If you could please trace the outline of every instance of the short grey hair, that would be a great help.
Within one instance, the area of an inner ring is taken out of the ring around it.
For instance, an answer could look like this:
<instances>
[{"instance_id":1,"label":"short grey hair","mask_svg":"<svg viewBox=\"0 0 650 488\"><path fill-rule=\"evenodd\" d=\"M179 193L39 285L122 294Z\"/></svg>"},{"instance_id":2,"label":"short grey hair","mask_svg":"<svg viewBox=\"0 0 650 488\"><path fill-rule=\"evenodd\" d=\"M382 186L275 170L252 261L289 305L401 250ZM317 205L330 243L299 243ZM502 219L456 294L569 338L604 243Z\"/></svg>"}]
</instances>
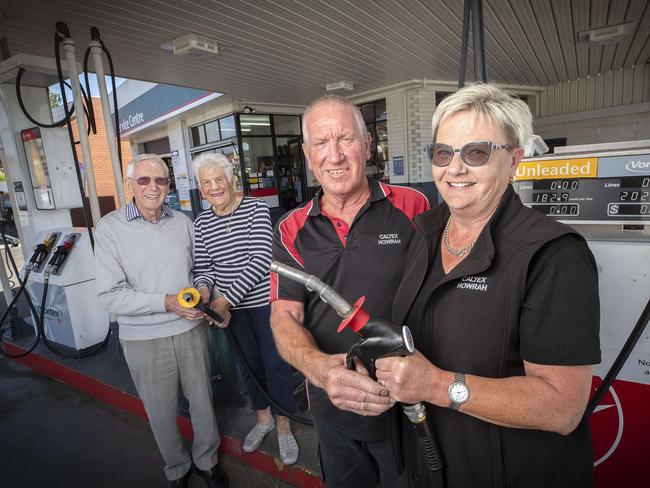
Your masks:
<instances>
[{"instance_id":1,"label":"short grey hair","mask_svg":"<svg viewBox=\"0 0 650 488\"><path fill-rule=\"evenodd\" d=\"M234 175L233 163L224 155L220 153L204 152L197 156L191 163L193 172L197 182L199 182L199 173L201 169L208 168L221 168L224 170L224 174L228 182L232 184Z\"/></svg>"},{"instance_id":2,"label":"short grey hair","mask_svg":"<svg viewBox=\"0 0 650 488\"><path fill-rule=\"evenodd\" d=\"M153 162L159 165L164 169L165 174L169 179L169 169L167 165L158 155L154 154L142 154L135 157L128 163L126 171L126 178L133 178L133 174L135 169L136 164L142 161L148 160Z\"/></svg>"},{"instance_id":3,"label":"short grey hair","mask_svg":"<svg viewBox=\"0 0 650 488\"><path fill-rule=\"evenodd\" d=\"M323 105L327 105L329 104L347 107L351 110L354 117L358 132L361 137L365 137L368 131L361 112L358 106L346 98L339 95L328 94L318 98L309 103L302 115L302 127L303 139L305 143L308 143L309 138L306 121L308 115L315 109Z\"/></svg>"},{"instance_id":4,"label":"short grey hair","mask_svg":"<svg viewBox=\"0 0 650 488\"><path fill-rule=\"evenodd\" d=\"M492 123L502 126L510 144L523 148L528 140L533 134L532 124L534 119L528 106L523 100L511 96L496 86L483 83L475 83L462 88L443 99L441 103L437 106L432 119L433 140L436 141L437 131L440 125L455 114L464 111L469 111L474 114L484 116Z\"/></svg>"}]
</instances>

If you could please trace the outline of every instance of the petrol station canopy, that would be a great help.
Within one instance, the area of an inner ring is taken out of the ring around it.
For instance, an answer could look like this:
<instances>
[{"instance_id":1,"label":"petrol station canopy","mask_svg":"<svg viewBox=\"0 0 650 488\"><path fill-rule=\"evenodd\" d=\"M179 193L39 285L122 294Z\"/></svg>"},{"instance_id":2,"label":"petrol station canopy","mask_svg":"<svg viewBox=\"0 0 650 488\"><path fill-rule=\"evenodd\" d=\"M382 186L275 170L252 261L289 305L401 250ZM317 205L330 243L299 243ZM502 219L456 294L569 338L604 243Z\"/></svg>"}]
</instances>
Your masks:
<instances>
[{"instance_id":1,"label":"petrol station canopy","mask_svg":"<svg viewBox=\"0 0 650 488\"><path fill-rule=\"evenodd\" d=\"M96 26L112 56L118 76L221 92L239 101L262 100L270 103L303 104L323 93L327 84L338 83L338 91L351 83L353 90L342 93L353 95L412 80L458 81L463 25L463 1L459 0L340 0L322 1L302 0L176 1L166 0L5 0L0 7L0 38L5 38L3 56L22 53L53 57L55 22L65 21L82 53L90 41L90 26ZM641 0L484 0L483 7L488 80L496 83L526 87L547 87L649 63L650 55L650 1ZM466 80L474 80L470 37Z\"/></svg>"}]
</instances>

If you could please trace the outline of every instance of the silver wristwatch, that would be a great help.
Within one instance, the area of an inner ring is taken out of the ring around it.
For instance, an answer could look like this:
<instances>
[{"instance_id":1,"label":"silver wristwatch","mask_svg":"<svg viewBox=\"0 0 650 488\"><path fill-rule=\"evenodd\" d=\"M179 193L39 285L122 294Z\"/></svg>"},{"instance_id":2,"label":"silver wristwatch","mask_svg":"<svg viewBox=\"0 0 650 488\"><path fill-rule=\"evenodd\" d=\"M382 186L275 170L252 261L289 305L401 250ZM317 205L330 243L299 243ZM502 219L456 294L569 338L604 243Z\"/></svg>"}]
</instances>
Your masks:
<instances>
[{"instance_id":1,"label":"silver wristwatch","mask_svg":"<svg viewBox=\"0 0 650 488\"><path fill-rule=\"evenodd\" d=\"M465 373L455 373L455 379L453 383L449 386L448 390L448 394L451 404L450 402L449 408L456 410L469 399L470 394L469 389L465 381Z\"/></svg>"}]
</instances>

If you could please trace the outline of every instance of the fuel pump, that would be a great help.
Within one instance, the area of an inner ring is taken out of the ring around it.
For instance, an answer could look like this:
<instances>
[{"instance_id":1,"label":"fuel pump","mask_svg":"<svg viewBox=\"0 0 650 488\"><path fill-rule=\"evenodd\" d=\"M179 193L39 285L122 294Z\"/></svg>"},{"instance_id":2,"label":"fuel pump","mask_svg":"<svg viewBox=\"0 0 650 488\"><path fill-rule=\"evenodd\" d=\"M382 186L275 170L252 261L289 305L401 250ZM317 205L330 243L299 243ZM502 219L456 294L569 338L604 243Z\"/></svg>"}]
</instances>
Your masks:
<instances>
[{"instance_id":1,"label":"fuel pump","mask_svg":"<svg viewBox=\"0 0 650 488\"><path fill-rule=\"evenodd\" d=\"M37 343L41 340L59 355L78 358L95 351L107 342L109 335L108 316L98 304L94 283L93 242L93 222L100 218L88 142L87 133L95 128L89 98L79 83L75 44L66 25L59 21L54 32L54 60L32 55L19 54L0 62L0 150L19 237L24 247L36 243L35 252L25 265L23 282L16 295L26 294L35 304L41 303L39 311L30 303ZM99 82L102 95L106 92L100 55L106 53L113 73L112 60L96 28L91 32L93 39L95 70L103 74ZM60 86L65 117L53 123L47 88L56 83ZM77 123L86 176L84 183L71 126L73 111L77 114ZM69 208L83 208L86 229L73 228ZM114 166L121 179L118 150L112 152ZM69 107L65 84L73 91L73 110ZM9 310L13 309L18 298L8 296ZM87 188L89 193L90 207L84 196ZM91 53L89 47L85 57L86 65ZM117 147L117 141L111 140L112 147ZM107 96L102 96L102 102L108 102Z\"/></svg>"},{"instance_id":2,"label":"fuel pump","mask_svg":"<svg viewBox=\"0 0 650 488\"><path fill-rule=\"evenodd\" d=\"M34 302L40 304L35 324L36 334L40 335L45 345L56 354L63 357L80 358L89 356L106 345L110 335L108 314L97 304L92 247L85 228L68 228L59 230L57 239L46 259L41 263L38 269L34 268L24 279L28 282L27 291Z\"/></svg>"},{"instance_id":3,"label":"fuel pump","mask_svg":"<svg viewBox=\"0 0 650 488\"><path fill-rule=\"evenodd\" d=\"M594 451L596 485L609 486L633 485L647 476L643 470L648 434L639 426L647 425L647 413L650 408L650 337L645 333L650 315L650 140L554 148L556 153L523 160L518 168L513 186L524 204L573 227L584 236L596 260L599 275L601 328L600 335L602 363L594 368L593 395L586 412L590 417Z\"/></svg>"},{"instance_id":4,"label":"fuel pump","mask_svg":"<svg viewBox=\"0 0 650 488\"><path fill-rule=\"evenodd\" d=\"M375 360L384 357L399 356L411 354L414 350L413 340L409 328L404 325L400 326L378 318L372 318L362 307L365 297L360 297L352 306L333 289L316 277L274 261L271 266L271 271L304 285L307 290L318 293L321 300L334 308L338 315L343 318L336 332L340 332L348 326L359 335L359 339L350 347L346 359L346 364L349 369L354 369L354 358L359 359L368 371L371 377L376 380ZM415 429L421 455L422 468L421 473L426 473L429 478L427 486L444 486L443 463L432 428L427 419L425 405L419 402L415 404L401 404L403 411Z\"/></svg>"}]
</instances>

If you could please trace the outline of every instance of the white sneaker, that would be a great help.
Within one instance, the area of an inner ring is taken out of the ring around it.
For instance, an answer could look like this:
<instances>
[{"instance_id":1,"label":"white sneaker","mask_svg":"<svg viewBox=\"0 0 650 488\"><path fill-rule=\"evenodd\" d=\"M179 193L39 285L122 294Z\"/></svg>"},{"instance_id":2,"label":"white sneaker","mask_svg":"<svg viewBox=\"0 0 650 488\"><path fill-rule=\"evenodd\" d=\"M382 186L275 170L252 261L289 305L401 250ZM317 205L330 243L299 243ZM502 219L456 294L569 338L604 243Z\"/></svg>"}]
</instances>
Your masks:
<instances>
[{"instance_id":1,"label":"white sneaker","mask_svg":"<svg viewBox=\"0 0 650 488\"><path fill-rule=\"evenodd\" d=\"M244 440L243 449L246 452L253 452L258 449L267 434L275 428L275 422L272 418L269 424L264 425L257 423L253 428L247 435Z\"/></svg>"},{"instance_id":2,"label":"white sneaker","mask_svg":"<svg viewBox=\"0 0 650 488\"><path fill-rule=\"evenodd\" d=\"M286 465L291 465L297 462L299 454L299 448L297 443L292 433L290 432L285 435L278 435L278 443L280 455L282 462Z\"/></svg>"}]
</instances>

